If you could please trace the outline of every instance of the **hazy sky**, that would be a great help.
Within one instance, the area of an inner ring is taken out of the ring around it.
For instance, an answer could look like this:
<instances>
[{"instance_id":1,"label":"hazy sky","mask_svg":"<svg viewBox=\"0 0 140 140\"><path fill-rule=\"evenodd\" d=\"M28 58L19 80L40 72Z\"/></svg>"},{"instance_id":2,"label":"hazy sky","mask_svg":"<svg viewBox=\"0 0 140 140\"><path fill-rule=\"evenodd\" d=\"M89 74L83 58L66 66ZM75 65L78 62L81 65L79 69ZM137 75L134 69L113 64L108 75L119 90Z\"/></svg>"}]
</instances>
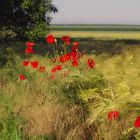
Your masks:
<instances>
[{"instance_id":1,"label":"hazy sky","mask_svg":"<svg viewBox=\"0 0 140 140\"><path fill-rule=\"evenodd\" d=\"M65 24L72 23L82 23L101 24L140 24L140 0L53 0L53 4L55 4L58 8L59 12L57 14L53 15L53 19L52 23L67 23Z\"/></svg>"}]
</instances>

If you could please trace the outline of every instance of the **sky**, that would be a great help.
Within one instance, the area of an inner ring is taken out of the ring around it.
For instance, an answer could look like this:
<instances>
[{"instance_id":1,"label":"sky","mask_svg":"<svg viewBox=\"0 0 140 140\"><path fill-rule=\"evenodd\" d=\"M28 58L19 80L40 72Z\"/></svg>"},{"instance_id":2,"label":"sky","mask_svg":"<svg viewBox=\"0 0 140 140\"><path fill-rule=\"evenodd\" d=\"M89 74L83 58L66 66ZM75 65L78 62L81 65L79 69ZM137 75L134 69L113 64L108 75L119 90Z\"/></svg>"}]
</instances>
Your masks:
<instances>
[{"instance_id":1,"label":"sky","mask_svg":"<svg viewBox=\"0 0 140 140\"><path fill-rule=\"evenodd\" d=\"M133 24L140 25L140 0L52 0L54 5L59 9L58 13L52 15L53 18L52 23L55 24Z\"/></svg>"}]
</instances>

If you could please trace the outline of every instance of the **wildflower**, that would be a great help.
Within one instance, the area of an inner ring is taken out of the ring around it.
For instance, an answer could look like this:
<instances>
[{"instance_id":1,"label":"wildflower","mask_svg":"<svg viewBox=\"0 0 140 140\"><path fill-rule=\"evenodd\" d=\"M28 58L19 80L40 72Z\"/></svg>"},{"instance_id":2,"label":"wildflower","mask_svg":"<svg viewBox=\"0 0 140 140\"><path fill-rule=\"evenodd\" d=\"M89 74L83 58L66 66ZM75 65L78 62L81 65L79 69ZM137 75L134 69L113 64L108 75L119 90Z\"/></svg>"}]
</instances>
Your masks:
<instances>
[{"instance_id":1,"label":"wildflower","mask_svg":"<svg viewBox=\"0 0 140 140\"><path fill-rule=\"evenodd\" d=\"M71 44L70 43L70 37L68 36L64 36L60 39L67 45Z\"/></svg>"},{"instance_id":2,"label":"wildflower","mask_svg":"<svg viewBox=\"0 0 140 140\"><path fill-rule=\"evenodd\" d=\"M64 54L66 55L64 56L67 62L69 59L70 61L71 55L70 53L66 53L68 54Z\"/></svg>"},{"instance_id":3,"label":"wildflower","mask_svg":"<svg viewBox=\"0 0 140 140\"><path fill-rule=\"evenodd\" d=\"M48 35L50 36L46 37L46 42L50 43L48 44L53 44L55 41L55 37L52 35Z\"/></svg>"},{"instance_id":4,"label":"wildflower","mask_svg":"<svg viewBox=\"0 0 140 140\"><path fill-rule=\"evenodd\" d=\"M140 116L138 116L135 121L134 124L135 128L136 128L140 127Z\"/></svg>"},{"instance_id":5,"label":"wildflower","mask_svg":"<svg viewBox=\"0 0 140 140\"><path fill-rule=\"evenodd\" d=\"M39 63L38 61L33 61L31 62L32 68L37 68L37 67Z\"/></svg>"},{"instance_id":6,"label":"wildflower","mask_svg":"<svg viewBox=\"0 0 140 140\"><path fill-rule=\"evenodd\" d=\"M55 67L51 69L51 72L54 73L56 72L56 68Z\"/></svg>"},{"instance_id":7,"label":"wildflower","mask_svg":"<svg viewBox=\"0 0 140 140\"><path fill-rule=\"evenodd\" d=\"M71 54L69 53L66 54L59 57L59 61L63 63L69 60L70 60L71 56Z\"/></svg>"},{"instance_id":8,"label":"wildflower","mask_svg":"<svg viewBox=\"0 0 140 140\"><path fill-rule=\"evenodd\" d=\"M71 56L71 54L69 53L67 54L66 54L62 56L59 57L60 62L62 62L62 63L67 61L70 60Z\"/></svg>"},{"instance_id":9,"label":"wildflower","mask_svg":"<svg viewBox=\"0 0 140 140\"><path fill-rule=\"evenodd\" d=\"M32 47L35 46L35 43L31 42L26 42L26 46L28 47Z\"/></svg>"},{"instance_id":10,"label":"wildflower","mask_svg":"<svg viewBox=\"0 0 140 140\"><path fill-rule=\"evenodd\" d=\"M72 63L73 67L76 67L78 64L77 60L73 60Z\"/></svg>"},{"instance_id":11,"label":"wildflower","mask_svg":"<svg viewBox=\"0 0 140 140\"><path fill-rule=\"evenodd\" d=\"M31 47L27 47L25 51L26 54L29 54L33 53L33 48Z\"/></svg>"},{"instance_id":12,"label":"wildflower","mask_svg":"<svg viewBox=\"0 0 140 140\"><path fill-rule=\"evenodd\" d=\"M61 65L57 65L57 66L52 68L51 71L53 73L54 73L58 70L61 70L62 69Z\"/></svg>"},{"instance_id":13,"label":"wildflower","mask_svg":"<svg viewBox=\"0 0 140 140\"><path fill-rule=\"evenodd\" d=\"M60 56L59 59L59 61L63 63L64 61L65 63L65 57L64 56Z\"/></svg>"},{"instance_id":14,"label":"wildflower","mask_svg":"<svg viewBox=\"0 0 140 140\"><path fill-rule=\"evenodd\" d=\"M57 39L53 40L56 42L54 43L57 43Z\"/></svg>"},{"instance_id":15,"label":"wildflower","mask_svg":"<svg viewBox=\"0 0 140 140\"><path fill-rule=\"evenodd\" d=\"M78 44L75 42L73 45L71 55L72 59L75 60L77 59L78 51L78 46L77 48Z\"/></svg>"},{"instance_id":16,"label":"wildflower","mask_svg":"<svg viewBox=\"0 0 140 140\"><path fill-rule=\"evenodd\" d=\"M61 65L58 65L54 68L57 70L61 70L62 69Z\"/></svg>"},{"instance_id":17,"label":"wildflower","mask_svg":"<svg viewBox=\"0 0 140 140\"><path fill-rule=\"evenodd\" d=\"M45 71L45 67L43 66L42 65L39 69L40 72L44 72Z\"/></svg>"},{"instance_id":18,"label":"wildflower","mask_svg":"<svg viewBox=\"0 0 140 140\"><path fill-rule=\"evenodd\" d=\"M79 53L72 51L71 54L72 59L75 60L77 59L77 54Z\"/></svg>"},{"instance_id":19,"label":"wildflower","mask_svg":"<svg viewBox=\"0 0 140 140\"><path fill-rule=\"evenodd\" d=\"M27 60L28 61L23 61L23 65L26 66L30 65L29 64L29 61Z\"/></svg>"},{"instance_id":20,"label":"wildflower","mask_svg":"<svg viewBox=\"0 0 140 140\"><path fill-rule=\"evenodd\" d=\"M119 112L117 111L110 111L112 112L108 112L108 119L111 120L116 120L119 116Z\"/></svg>"},{"instance_id":21,"label":"wildflower","mask_svg":"<svg viewBox=\"0 0 140 140\"><path fill-rule=\"evenodd\" d=\"M25 80L25 76L22 74L20 74L19 77L20 80Z\"/></svg>"},{"instance_id":22,"label":"wildflower","mask_svg":"<svg viewBox=\"0 0 140 140\"><path fill-rule=\"evenodd\" d=\"M95 67L95 63L93 59L88 59L88 67L90 68L94 68Z\"/></svg>"},{"instance_id":23,"label":"wildflower","mask_svg":"<svg viewBox=\"0 0 140 140\"><path fill-rule=\"evenodd\" d=\"M78 52L78 47L77 46L73 46L72 48L72 52Z\"/></svg>"},{"instance_id":24,"label":"wildflower","mask_svg":"<svg viewBox=\"0 0 140 140\"><path fill-rule=\"evenodd\" d=\"M74 46L78 46L80 44L78 42L74 42L73 45Z\"/></svg>"}]
</instances>

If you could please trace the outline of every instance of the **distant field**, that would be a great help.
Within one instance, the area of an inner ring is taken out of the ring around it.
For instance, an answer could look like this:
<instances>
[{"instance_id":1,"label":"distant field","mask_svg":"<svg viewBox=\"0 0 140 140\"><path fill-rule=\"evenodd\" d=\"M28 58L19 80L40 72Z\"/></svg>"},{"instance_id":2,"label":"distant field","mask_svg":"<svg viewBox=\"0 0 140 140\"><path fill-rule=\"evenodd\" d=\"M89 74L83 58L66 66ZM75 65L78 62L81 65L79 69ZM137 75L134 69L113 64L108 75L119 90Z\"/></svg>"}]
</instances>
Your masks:
<instances>
[{"instance_id":1,"label":"distant field","mask_svg":"<svg viewBox=\"0 0 140 140\"><path fill-rule=\"evenodd\" d=\"M88 37L99 39L133 39L140 40L140 30L139 32L137 31L51 31L50 33L56 36L56 37L60 37L64 35L68 35L72 37L73 38L90 38Z\"/></svg>"},{"instance_id":2,"label":"distant field","mask_svg":"<svg viewBox=\"0 0 140 140\"><path fill-rule=\"evenodd\" d=\"M131 39L140 40L140 25L53 25L51 26L50 27L50 33L56 36L56 37L60 37L64 35L69 35L73 38L88 38L103 39L113 39L111 40L118 39Z\"/></svg>"},{"instance_id":3,"label":"distant field","mask_svg":"<svg viewBox=\"0 0 140 140\"><path fill-rule=\"evenodd\" d=\"M68 25L64 24L66 25L52 25L50 26L50 30L57 30L61 31L63 30L76 31L74 30L78 31L82 31L80 30L85 31L140 31L140 25Z\"/></svg>"}]
</instances>

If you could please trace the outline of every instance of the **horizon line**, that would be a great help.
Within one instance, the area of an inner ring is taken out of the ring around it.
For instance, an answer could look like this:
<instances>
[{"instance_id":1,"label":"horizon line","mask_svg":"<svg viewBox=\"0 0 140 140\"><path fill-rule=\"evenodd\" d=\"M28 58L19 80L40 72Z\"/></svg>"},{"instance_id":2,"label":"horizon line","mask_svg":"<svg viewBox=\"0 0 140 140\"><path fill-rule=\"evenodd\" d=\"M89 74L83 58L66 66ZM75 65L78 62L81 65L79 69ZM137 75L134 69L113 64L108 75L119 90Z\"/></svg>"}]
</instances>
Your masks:
<instances>
[{"instance_id":1,"label":"horizon line","mask_svg":"<svg viewBox=\"0 0 140 140\"><path fill-rule=\"evenodd\" d=\"M118 24L120 23L115 24L114 22L114 24L110 23L112 24L108 23L103 24L105 23L100 24L102 23L97 24L99 23L94 24L93 22L93 24L89 23L52 23L49 25L87 25L98 26L96 25L101 26L105 26L103 25L110 26L140 26L140 24Z\"/></svg>"}]
</instances>

